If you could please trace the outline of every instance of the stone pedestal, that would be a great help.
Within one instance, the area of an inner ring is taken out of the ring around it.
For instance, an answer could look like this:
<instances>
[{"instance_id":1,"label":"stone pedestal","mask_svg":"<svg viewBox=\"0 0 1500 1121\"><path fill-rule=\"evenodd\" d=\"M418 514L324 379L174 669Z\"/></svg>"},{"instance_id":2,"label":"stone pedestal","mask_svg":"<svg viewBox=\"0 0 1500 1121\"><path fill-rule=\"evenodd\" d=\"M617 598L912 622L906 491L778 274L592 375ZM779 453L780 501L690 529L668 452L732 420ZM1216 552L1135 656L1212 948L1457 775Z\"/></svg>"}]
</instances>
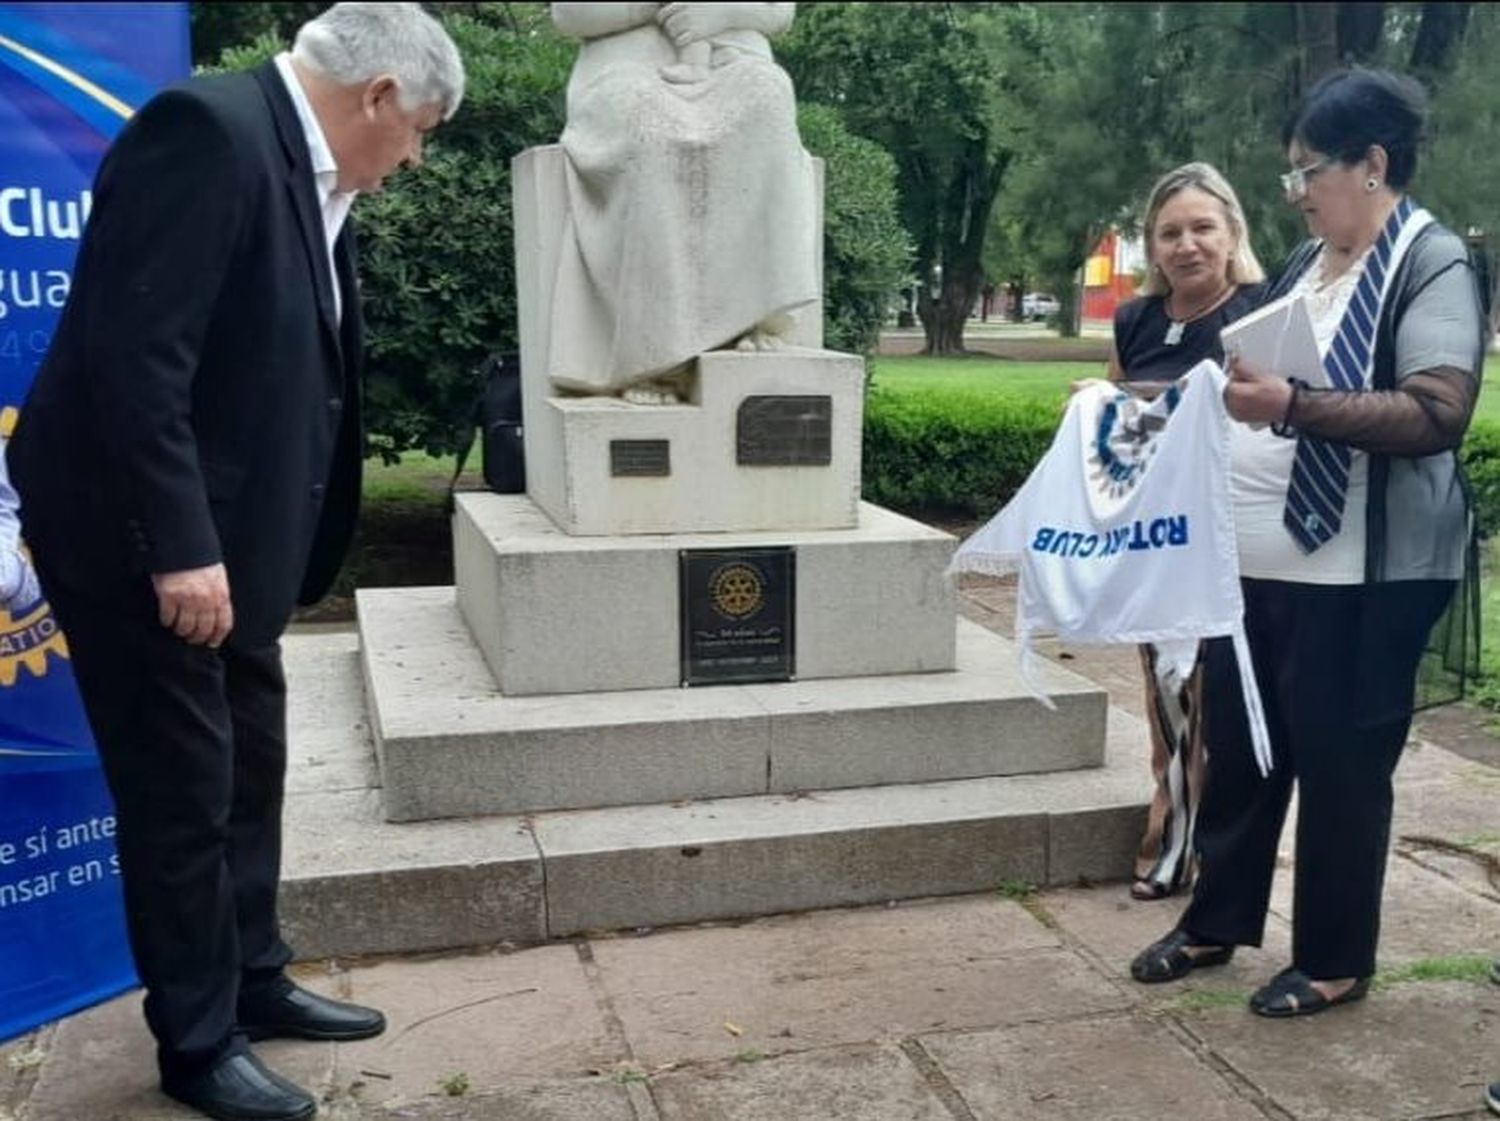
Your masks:
<instances>
[{"instance_id":1,"label":"stone pedestal","mask_svg":"<svg viewBox=\"0 0 1500 1121\"><path fill-rule=\"evenodd\" d=\"M601 538L566 535L522 495L460 494L454 520L457 604L502 693L510 696L678 687L682 680L679 608L679 554L682 550L790 545L796 550L795 675L798 680L946 671L954 669L954 592L943 573L955 544L951 536L866 503L857 529L732 534L678 534Z\"/></svg>"},{"instance_id":2,"label":"stone pedestal","mask_svg":"<svg viewBox=\"0 0 1500 1121\"><path fill-rule=\"evenodd\" d=\"M679 405L638 405L613 397L531 395L526 407L525 435L528 483L531 496L563 532L580 536L776 530L812 530L854 527L858 518L864 366L858 357L820 350L797 349L771 353L710 352L697 360L690 399Z\"/></svg>"}]
</instances>

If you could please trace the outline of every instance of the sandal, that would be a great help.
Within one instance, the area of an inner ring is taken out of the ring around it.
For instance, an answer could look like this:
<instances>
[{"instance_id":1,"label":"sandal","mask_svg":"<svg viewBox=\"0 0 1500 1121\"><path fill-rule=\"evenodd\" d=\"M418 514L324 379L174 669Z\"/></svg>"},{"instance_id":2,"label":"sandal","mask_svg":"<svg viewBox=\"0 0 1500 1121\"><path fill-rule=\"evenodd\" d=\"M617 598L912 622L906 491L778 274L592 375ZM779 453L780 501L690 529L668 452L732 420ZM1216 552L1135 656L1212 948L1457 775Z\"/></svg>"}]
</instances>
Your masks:
<instances>
[{"instance_id":1,"label":"sandal","mask_svg":"<svg viewBox=\"0 0 1500 1121\"><path fill-rule=\"evenodd\" d=\"M1265 1017L1282 1018L1316 1014L1338 1005L1362 1000L1369 992L1370 977L1360 978L1344 993L1332 998L1326 997L1313 986L1312 979L1296 968L1287 968L1251 996L1249 1003L1252 1011Z\"/></svg>"},{"instance_id":2,"label":"sandal","mask_svg":"<svg viewBox=\"0 0 1500 1121\"><path fill-rule=\"evenodd\" d=\"M1180 929L1176 929L1141 952L1133 959L1130 968L1131 976L1140 983L1158 983L1179 979L1195 969L1224 964L1230 961L1235 951L1235 946L1214 946L1196 941L1189 933ZM1205 947L1204 951L1196 955L1189 952L1189 947L1196 946Z\"/></svg>"},{"instance_id":3,"label":"sandal","mask_svg":"<svg viewBox=\"0 0 1500 1121\"><path fill-rule=\"evenodd\" d=\"M1137 901L1155 901L1167 898L1175 893L1175 889L1168 885L1156 881L1145 879L1137 879L1130 885L1130 896Z\"/></svg>"}]
</instances>

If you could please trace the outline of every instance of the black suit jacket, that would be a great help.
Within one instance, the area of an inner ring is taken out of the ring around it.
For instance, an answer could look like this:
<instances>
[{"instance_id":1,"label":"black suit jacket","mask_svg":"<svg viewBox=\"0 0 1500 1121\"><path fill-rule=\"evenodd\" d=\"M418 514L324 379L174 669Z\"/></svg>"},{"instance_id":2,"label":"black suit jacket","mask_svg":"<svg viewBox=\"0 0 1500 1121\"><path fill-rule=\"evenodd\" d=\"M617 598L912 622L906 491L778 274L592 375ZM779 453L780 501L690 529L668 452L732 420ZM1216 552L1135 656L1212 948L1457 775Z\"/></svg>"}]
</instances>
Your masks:
<instances>
[{"instance_id":1,"label":"black suit jacket","mask_svg":"<svg viewBox=\"0 0 1500 1121\"><path fill-rule=\"evenodd\" d=\"M362 340L352 230L347 224L334 249L343 328L335 318L325 236L304 133L278 71L269 63L252 72L192 80L153 97L123 130L101 164L69 299L50 349L31 389L9 448L11 476L21 497L23 531L44 573L83 591L106 595L150 574L225 562L236 614L230 643L250 648L280 635L296 602L310 602L327 591L347 547L357 514L361 472L360 383Z\"/></svg>"}]
</instances>

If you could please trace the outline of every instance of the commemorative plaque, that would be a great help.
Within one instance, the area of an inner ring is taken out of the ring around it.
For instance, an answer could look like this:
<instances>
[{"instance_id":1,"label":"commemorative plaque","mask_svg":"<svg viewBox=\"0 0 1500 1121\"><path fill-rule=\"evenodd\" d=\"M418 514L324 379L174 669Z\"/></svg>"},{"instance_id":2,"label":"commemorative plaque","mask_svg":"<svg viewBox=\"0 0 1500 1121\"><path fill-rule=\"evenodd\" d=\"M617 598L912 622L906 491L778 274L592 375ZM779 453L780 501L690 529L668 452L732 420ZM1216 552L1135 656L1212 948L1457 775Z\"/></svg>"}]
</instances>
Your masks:
<instances>
[{"instance_id":1,"label":"commemorative plaque","mask_svg":"<svg viewBox=\"0 0 1500 1121\"><path fill-rule=\"evenodd\" d=\"M670 475L670 449L668 440L614 439L609 444L612 477L661 477Z\"/></svg>"},{"instance_id":2,"label":"commemorative plaque","mask_svg":"<svg viewBox=\"0 0 1500 1121\"><path fill-rule=\"evenodd\" d=\"M795 675L795 548L788 546L714 550L681 550L680 555L681 682L685 686L791 680Z\"/></svg>"},{"instance_id":3,"label":"commemorative plaque","mask_svg":"<svg viewBox=\"0 0 1500 1121\"><path fill-rule=\"evenodd\" d=\"M828 466L831 462L832 436L832 397L819 395L759 395L746 397L740 405L737 416L737 463L741 466Z\"/></svg>"}]
</instances>

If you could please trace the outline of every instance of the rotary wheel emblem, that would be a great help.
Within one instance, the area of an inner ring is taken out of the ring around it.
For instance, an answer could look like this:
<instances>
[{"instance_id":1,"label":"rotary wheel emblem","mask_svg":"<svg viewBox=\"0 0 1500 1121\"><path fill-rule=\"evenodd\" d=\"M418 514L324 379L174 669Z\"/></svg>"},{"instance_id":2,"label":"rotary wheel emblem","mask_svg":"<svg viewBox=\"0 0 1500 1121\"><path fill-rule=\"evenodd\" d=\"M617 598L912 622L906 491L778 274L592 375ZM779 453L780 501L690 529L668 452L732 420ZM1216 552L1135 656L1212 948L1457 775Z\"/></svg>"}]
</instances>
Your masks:
<instances>
[{"instance_id":1,"label":"rotary wheel emblem","mask_svg":"<svg viewBox=\"0 0 1500 1121\"><path fill-rule=\"evenodd\" d=\"M715 571L710 579L709 588L714 608L722 615L735 620L746 618L760 609L764 600L762 576L754 567L741 563L733 563L724 566Z\"/></svg>"}]
</instances>

